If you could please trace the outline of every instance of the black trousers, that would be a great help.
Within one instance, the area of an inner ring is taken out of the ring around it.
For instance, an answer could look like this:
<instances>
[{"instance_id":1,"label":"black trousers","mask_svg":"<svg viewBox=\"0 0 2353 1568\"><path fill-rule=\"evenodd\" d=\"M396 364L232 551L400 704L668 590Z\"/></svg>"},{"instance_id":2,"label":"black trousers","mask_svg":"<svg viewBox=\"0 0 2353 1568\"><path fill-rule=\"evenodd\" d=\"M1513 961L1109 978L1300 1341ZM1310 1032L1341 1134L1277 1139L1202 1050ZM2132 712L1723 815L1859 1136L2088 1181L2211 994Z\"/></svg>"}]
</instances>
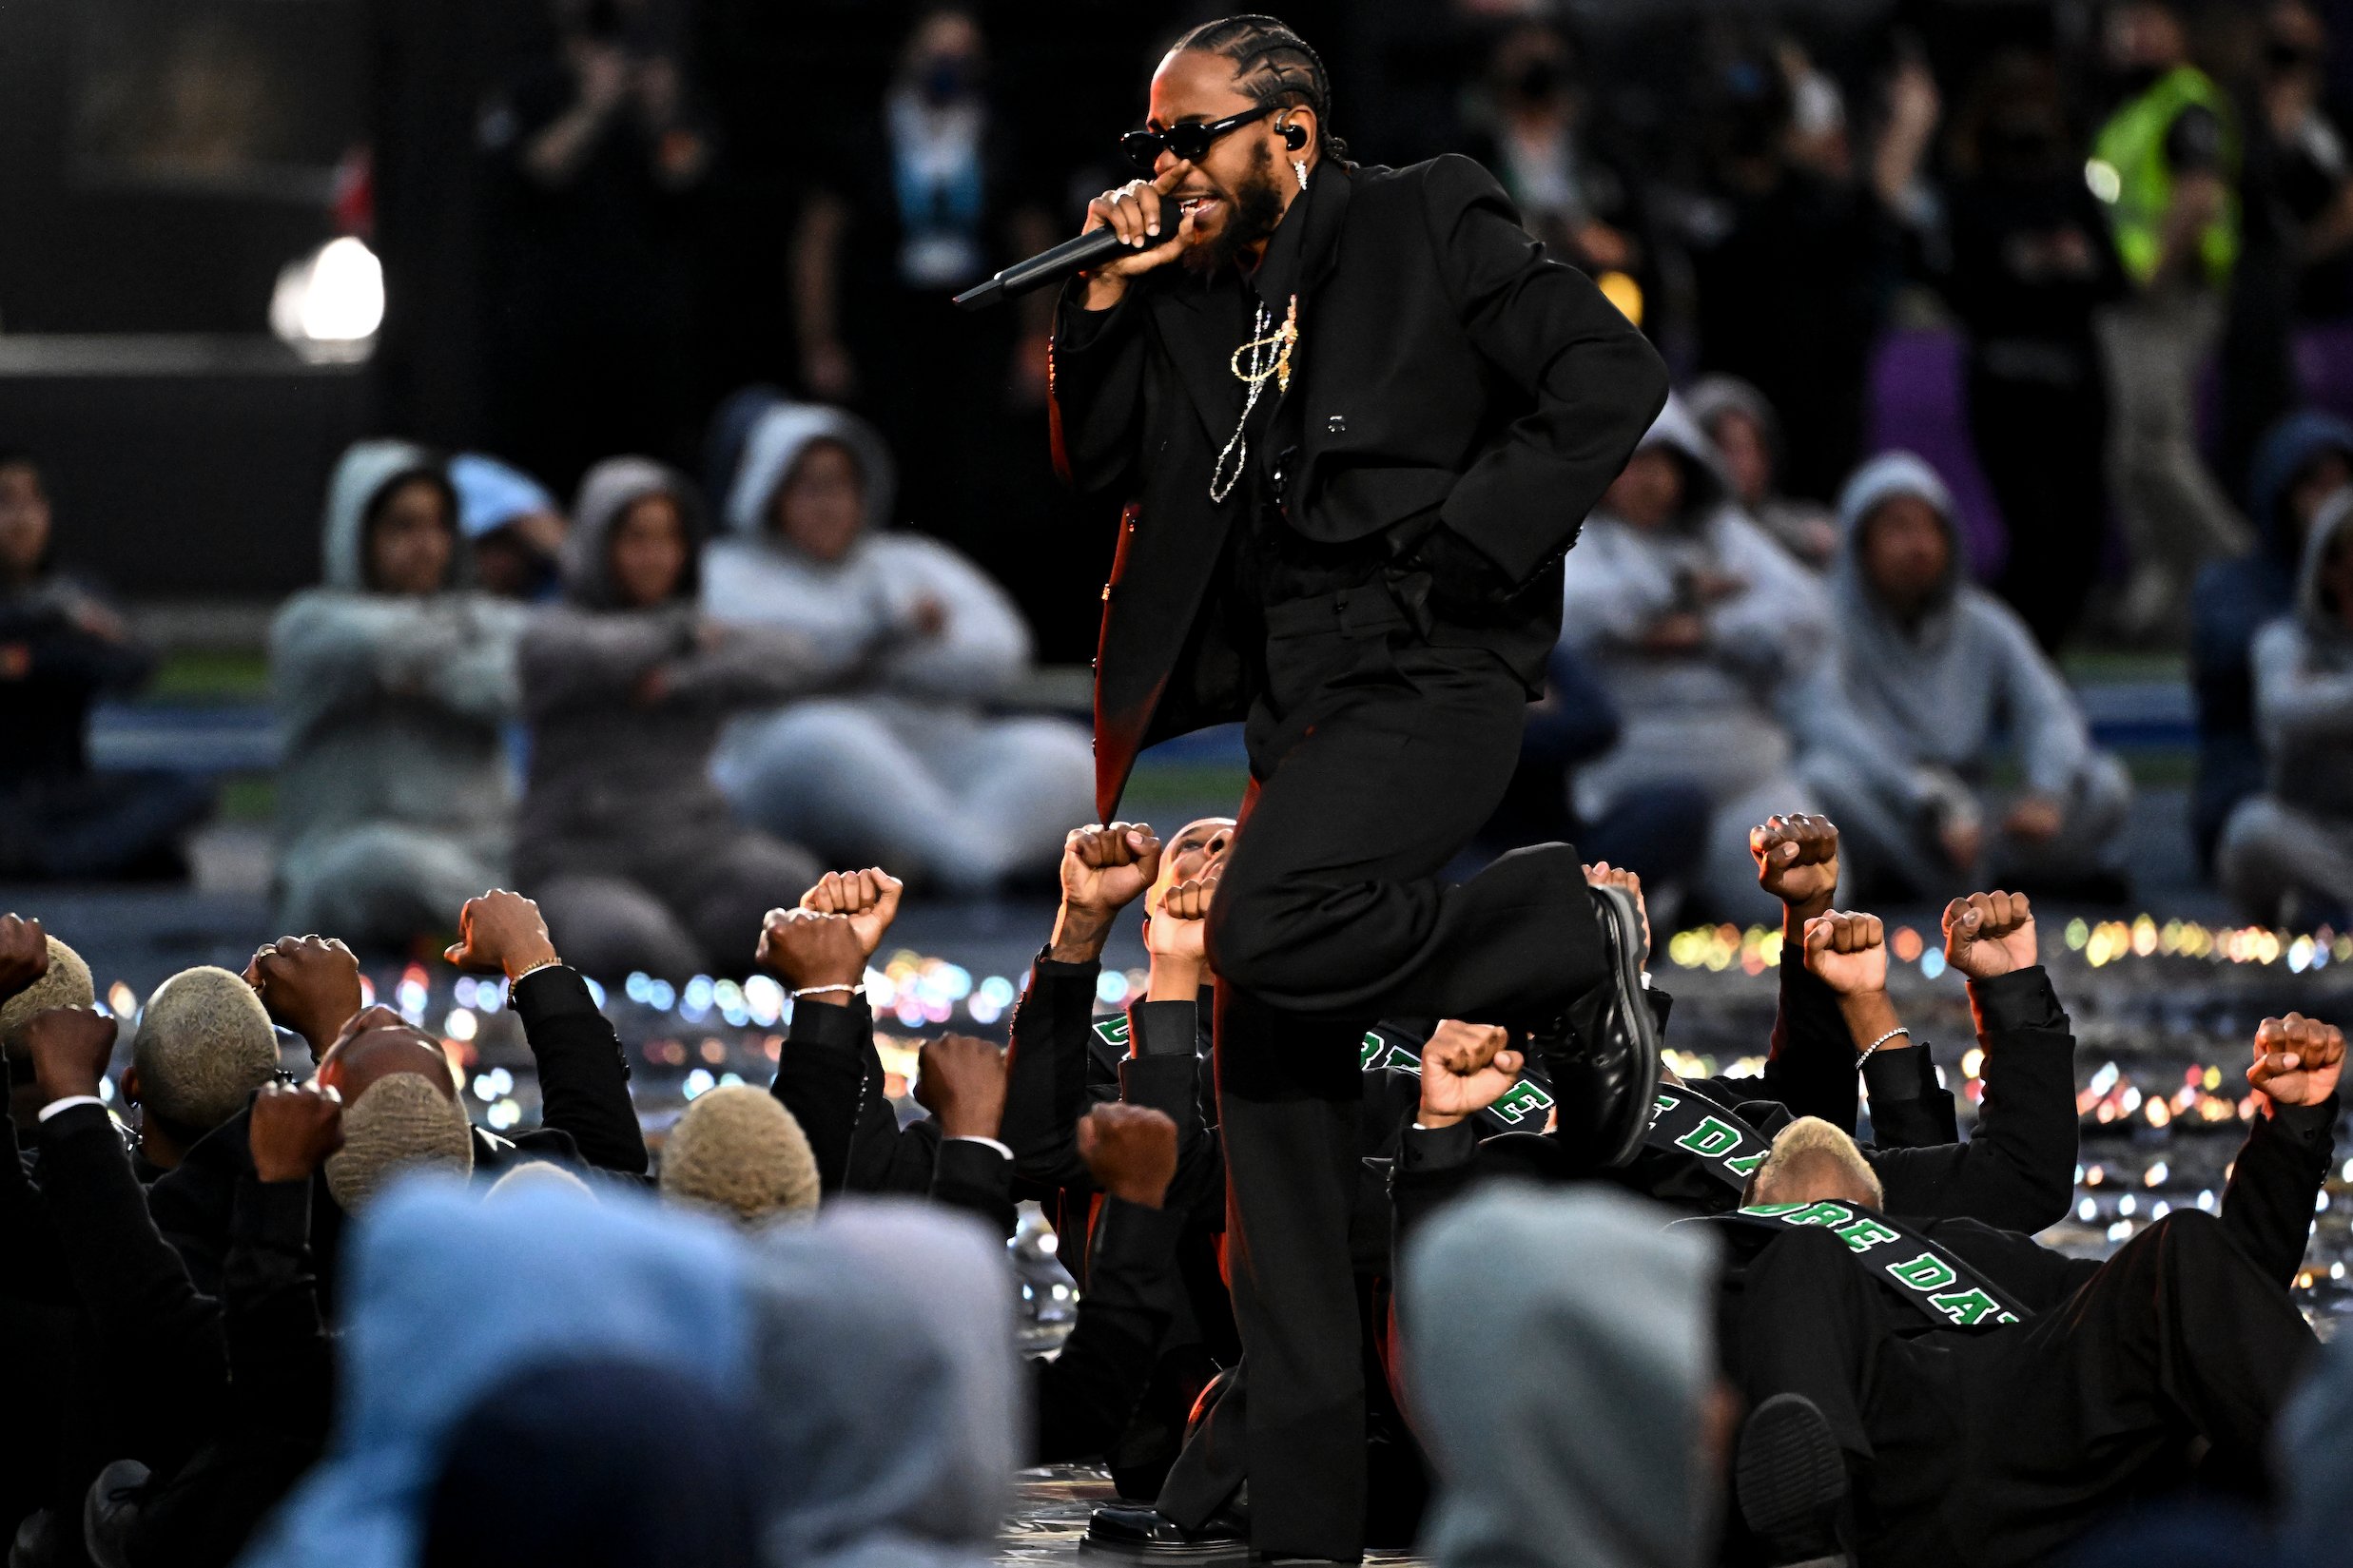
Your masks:
<instances>
[{"instance_id":1,"label":"black trousers","mask_svg":"<svg viewBox=\"0 0 2353 1568\"><path fill-rule=\"evenodd\" d=\"M2004 518L2009 552L1994 590L2023 617L2045 650L2055 652L2075 627L2097 580L2105 539L2108 496L2103 465L2108 425L2106 395L2096 371L2073 386L2001 377L1974 363L1967 381L1969 424L1974 449Z\"/></svg>"},{"instance_id":2,"label":"black trousers","mask_svg":"<svg viewBox=\"0 0 2353 1568\"><path fill-rule=\"evenodd\" d=\"M1416 1015L1512 1022L1558 1013L1599 987L1608 969L1576 851L1557 843L1513 853L1456 887L1437 878L1490 814L1515 767L1527 692L1517 677L1487 648L1430 646L1412 631L1383 589L1376 587L1283 606L1269 613L1268 680L1245 725L1254 783L1210 920L1209 946L1218 983L1215 1063L1228 1176L1227 1264L1243 1350L1244 1398L1228 1396L1172 1475L1161 1506L1181 1523L1197 1524L1247 1473L1254 1545L1261 1552L1351 1560L1363 1554L1366 1461L1363 1349L1348 1238L1358 1177L1362 1032L1382 1016Z\"/></svg>"},{"instance_id":3,"label":"black trousers","mask_svg":"<svg viewBox=\"0 0 2353 1568\"><path fill-rule=\"evenodd\" d=\"M1752 1406L1777 1392L1801 1392L1822 1409L1851 1461L1862 1562L2008 1564L2042 1561L2121 1503L2180 1485L2195 1438L2210 1442L2215 1473L2260 1476L2265 1434L2314 1346L2313 1336L2277 1282L2265 1277L2213 1216L2186 1210L2162 1219L2127 1244L2064 1303L2013 1328L1897 1337L1918 1318L1857 1268L1841 1241L1822 1230L1796 1230L1772 1242L1750 1268L1740 1317L1740 1379Z\"/></svg>"}]
</instances>

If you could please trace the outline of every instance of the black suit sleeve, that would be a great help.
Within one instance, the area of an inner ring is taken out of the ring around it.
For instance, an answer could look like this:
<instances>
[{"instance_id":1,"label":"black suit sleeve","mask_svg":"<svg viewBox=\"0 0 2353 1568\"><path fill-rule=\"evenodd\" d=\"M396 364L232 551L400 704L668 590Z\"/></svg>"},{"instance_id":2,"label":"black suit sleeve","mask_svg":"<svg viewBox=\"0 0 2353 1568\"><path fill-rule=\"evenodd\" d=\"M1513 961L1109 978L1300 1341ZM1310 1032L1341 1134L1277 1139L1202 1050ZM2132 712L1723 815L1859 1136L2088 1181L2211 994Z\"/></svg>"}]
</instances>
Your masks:
<instances>
[{"instance_id":1,"label":"black suit sleeve","mask_svg":"<svg viewBox=\"0 0 2353 1568\"><path fill-rule=\"evenodd\" d=\"M1413 1234L1436 1212L1464 1193L1476 1179L1479 1134L1474 1119L1467 1118L1444 1129L1425 1130L1409 1124L1403 1131L1390 1182L1391 1215L1391 1278L1395 1279Z\"/></svg>"},{"instance_id":2,"label":"black suit sleeve","mask_svg":"<svg viewBox=\"0 0 2353 1568\"><path fill-rule=\"evenodd\" d=\"M810 1002L796 1006L771 1092L801 1124L818 1164L822 1192L828 1196L842 1191L922 1194L930 1191L934 1179L938 1127L926 1118L902 1130L884 1088L884 1072L873 1043L871 1016L864 997L853 997L845 1006Z\"/></svg>"},{"instance_id":3,"label":"black suit sleeve","mask_svg":"<svg viewBox=\"0 0 2353 1568\"><path fill-rule=\"evenodd\" d=\"M41 1123L41 1193L65 1252L67 1267L103 1345L123 1357L165 1409L184 1411L213 1407L226 1377L220 1301L198 1290L181 1256L158 1229L115 1126L102 1105L77 1105Z\"/></svg>"},{"instance_id":4,"label":"black suit sleeve","mask_svg":"<svg viewBox=\"0 0 2353 1568\"><path fill-rule=\"evenodd\" d=\"M1767 1097L1785 1105L1793 1115L1817 1117L1854 1134L1859 1101L1855 1045L1830 986L1804 968L1801 950L1793 942L1782 943L1778 1009L1767 1063L1760 1080Z\"/></svg>"},{"instance_id":5,"label":"black suit sleeve","mask_svg":"<svg viewBox=\"0 0 2353 1568\"><path fill-rule=\"evenodd\" d=\"M1074 1128L1094 1097L1093 1055L1088 1043L1100 963L1063 963L1041 956L1033 964L1029 983L1014 1011L1009 1035L1005 1108L999 1136L1015 1152L1014 1173L1022 1180L1049 1187L1084 1186L1090 1178L1077 1152Z\"/></svg>"},{"instance_id":6,"label":"black suit sleeve","mask_svg":"<svg viewBox=\"0 0 2353 1568\"><path fill-rule=\"evenodd\" d=\"M0 1274L0 1291L18 1300L58 1302L69 1299L64 1278L64 1263L55 1231L26 1165L12 1119L0 1114L0 1255L9 1265Z\"/></svg>"},{"instance_id":7,"label":"black suit sleeve","mask_svg":"<svg viewBox=\"0 0 2353 1568\"><path fill-rule=\"evenodd\" d=\"M1076 280L1066 287L1059 304L1049 354L1049 415L1056 469L1065 482L1086 494L1123 494L1135 487L1147 354L1141 296L1153 283L1134 280L1118 304L1106 312L1089 312L1082 307L1085 282Z\"/></svg>"},{"instance_id":8,"label":"black suit sleeve","mask_svg":"<svg viewBox=\"0 0 2353 1568\"><path fill-rule=\"evenodd\" d=\"M1012 1194L1013 1162L991 1145L969 1138L941 1138L937 1140L930 1192L933 1201L967 1211L983 1221L999 1238L1010 1237L1019 1218Z\"/></svg>"},{"instance_id":9,"label":"black suit sleeve","mask_svg":"<svg viewBox=\"0 0 2353 1568\"><path fill-rule=\"evenodd\" d=\"M1952 1095L1937 1081L1930 1049L1924 1041L1901 1050L1877 1052L1862 1066L1862 1078L1869 1110L1874 1143L1882 1148L1921 1148L1960 1142Z\"/></svg>"},{"instance_id":10,"label":"black suit sleeve","mask_svg":"<svg viewBox=\"0 0 2353 1568\"><path fill-rule=\"evenodd\" d=\"M2266 1114L2260 1112L2235 1162L2223 1198L2222 1223L2265 1275L2288 1288L2302 1265L2316 1210L2316 1201L2331 1162L2338 1098L2334 1094L2318 1106L2276 1105Z\"/></svg>"},{"instance_id":11,"label":"black suit sleeve","mask_svg":"<svg viewBox=\"0 0 2353 1568\"><path fill-rule=\"evenodd\" d=\"M1057 1359L1032 1363L1039 1427L1033 1462L1051 1463L1088 1460L1103 1454L1126 1427L1151 1376L1158 1345L1171 1322L1178 1284L1175 1260L1186 1217L1173 1206L1151 1210L1118 1197L1106 1197L1093 1232L1086 1287L1072 1332Z\"/></svg>"},{"instance_id":12,"label":"black suit sleeve","mask_svg":"<svg viewBox=\"0 0 2353 1568\"><path fill-rule=\"evenodd\" d=\"M1429 164L1424 194L1429 235L1457 319L1476 350L1503 379L1531 397L1534 404L1456 484L1442 509L1441 523L1489 557L1513 583L1524 583L1571 546L1586 513L1613 481L1665 402L1669 384L1666 366L1649 343L1585 275L1546 256L1493 177L1468 159L1447 155Z\"/></svg>"},{"instance_id":13,"label":"black suit sleeve","mask_svg":"<svg viewBox=\"0 0 2353 1568\"><path fill-rule=\"evenodd\" d=\"M545 1125L570 1133L586 1164L598 1170L643 1177L649 1168L648 1152L628 1088L629 1072L617 1035L598 1008L582 976L568 967L556 966L528 974L513 987L512 999L537 1068Z\"/></svg>"},{"instance_id":14,"label":"black suit sleeve","mask_svg":"<svg viewBox=\"0 0 2353 1568\"><path fill-rule=\"evenodd\" d=\"M1986 1057L1984 1100L1974 1137L1967 1142L1915 1149L1874 1148L1867 1155L1886 1189L1889 1211L1924 1217L1967 1216L1999 1229L2035 1232L2064 1217L2072 1197L2077 1146L2072 1031L2040 966L1970 986Z\"/></svg>"}]
</instances>

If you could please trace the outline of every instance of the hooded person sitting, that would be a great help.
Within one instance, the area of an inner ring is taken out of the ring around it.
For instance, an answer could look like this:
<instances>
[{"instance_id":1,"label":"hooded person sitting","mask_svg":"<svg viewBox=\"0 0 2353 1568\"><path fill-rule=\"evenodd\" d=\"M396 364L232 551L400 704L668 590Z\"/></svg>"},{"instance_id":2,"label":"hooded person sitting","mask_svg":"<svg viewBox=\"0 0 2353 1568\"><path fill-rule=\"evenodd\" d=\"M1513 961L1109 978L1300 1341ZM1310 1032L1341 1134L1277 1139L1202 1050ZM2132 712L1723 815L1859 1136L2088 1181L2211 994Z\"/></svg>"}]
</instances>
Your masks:
<instances>
[{"instance_id":1,"label":"hooded person sitting","mask_svg":"<svg viewBox=\"0 0 2353 1568\"><path fill-rule=\"evenodd\" d=\"M818 868L806 853L739 821L708 776L708 760L731 712L792 698L830 672L808 641L795 632L760 626L725 626L698 610L700 513L685 476L644 457L616 457L596 465L584 479L564 557L565 603L535 615L520 645L522 696L534 741L515 852L517 877L538 900L556 942L584 972L613 978L639 970L682 983L695 973L742 974L764 912L816 879Z\"/></svg>"},{"instance_id":2,"label":"hooded person sitting","mask_svg":"<svg viewBox=\"0 0 2353 1568\"><path fill-rule=\"evenodd\" d=\"M476 583L486 592L507 599L536 602L550 597L555 589L557 561L567 533L566 518L554 499L537 480L515 466L485 455L469 453L452 457L447 470L457 498L458 531L470 547Z\"/></svg>"},{"instance_id":3,"label":"hooded person sitting","mask_svg":"<svg viewBox=\"0 0 2353 1568\"><path fill-rule=\"evenodd\" d=\"M511 799L501 728L517 709L515 649L527 611L472 589L452 491L441 465L420 447L379 439L347 449L331 481L324 521L325 585L295 594L281 610L270 630L271 683L285 751L278 775L278 888L282 924L295 931L331 931L357 947L405 950L420 936L445 929L448 914L483 887L501 882L511 842Z\"/></svg>"},{"instance_id":4,"label":"hooded person sitting","mask_svg":"<svg viewBox=\"0 0 2353 1568\"><path fill-rule=\"evenodd\" d=\"M1779 906L1757 888L1747 826L1777 811L1816 809L1790 767L1796 751L1788 721L1796 688L1817 665L1829 635L1828 613L1820 585L1733 502L1713 449L1679 399L1671 399L1590 518L1565 562L1564 644L1583 658L1624 719L1616 745L1579 771L1572 785L1578 817L1591 823L1666 782L1697 785L1715 810L1693 887L1718 919L1760 922L1779 918Z\"/></svg>"},{"instance_id":5,"label":"hooded person sitting","mask_svg":"<svg viewBox=\"0 0 2353 1568\"><path fill-rule=\"evenodd\" d=\"M1808 752L1800 770L1835 818L1865 886L1876 881L1930 898L1990 877L2006 886L2077 885L2117 879L2132 789L2123 766L2094 746L2080 705L2013 610L1967 579L1952 496L1932 467L1909 453L1890 453L1866 462L1847 483L1839 508L1845 539L1834 576L1836 648L1799 707ZM2018 791L1996 791L1991 778L2008 742L2025 781Z\"/></svg>"},{"instance_id":6,"label":"hooded person sitting","mask_svg":"<svg viewBox=\"0 0 2353 1568\"><path fill-rule=\"evenodd\" d=\"M1067 822L1093 816L1093 757L1086 730L1055 718L986 716L985 708L1031 667L1030 634L1004 590L945 544L888 527L895 481L890 455L870 425L836 408L780 403L751 422L724 503L728 535L711 546L703 586L704 607L720 623L798 633L827 667L848 670L834 694L738 722L724 740L712 771L721 788L745 819L809 846L832 863L887 863L905 876L962 892L988 892L1015 874L1054 865Z\"/></svg>"},{"instance_id":7,"label":"hooded person sitting","mask_svg":"<svg viewBox=\"0 0 2353 1568\"><path fill-rule=\"evenodd\" d=\"M132 1060L121 1080L124 1098L141 1109L140 1164L146 1178L173 1168L199 1138L243 1109L251 1094L277 1075L280 1066L278 1036L261 998L243 978L215 966L200 966L178 973L158 986L141 1012L132 1044Z\"/></svg>"},{"instance_id":8,"label":"hooded person sitting","mask_svg":"<svg viewBox=\"0 0 2353 1568\"><path fill-rule=\"evenodd\" d=\"M2257 729L2265 747L2268 778L2265 790L2240 803L2225 828L2217 857L2222 884L2247 917L2266 922L2343 924L2353 912L2353 489L2343 489L2316 515L2306 538L2295 610L2268 623L2255 639L2251 656Z\"/></svg>"},{"instance_id":9,"label":"hooded person sitting","mask_svg":"<svg viewBox=\"0 0 2353 1568\"><path fill-rule=\"evenodd\" d=\"M2257 548L2235 559L2208 564L2198 575L2191 599L2190 663L2198 717L2199 754L2191 802L2191 828L2201 861L2212 863L2225 825L2241 802L2262 791L2265 779L2265 748L2257 731L2252 654L2257 635L2267 623L2295 610L2301 557L2313 522L2325 502L2353 483L2353 423L2309 409L2289 415L2267 432L2251 461L2248 513L2260 532Z\"/></svg>"},{"instance_id":10,"label":"hooded person sitting","mask_svg":"<svg viewBox=\"0 0 2353 1568\"><path fill-rule=\"evenodd\" d=\"M1720 374L1701 378L1686 395L1691 415L1713 442L1737 498L1759 526L1799 561L1817 571L1826 570L1837 552L1838 533L1834 514L1818 502L1781 494L1777 487L1783 441L1779 416L1760 390L1741 377Z\"/></svg>"}]
</instances>

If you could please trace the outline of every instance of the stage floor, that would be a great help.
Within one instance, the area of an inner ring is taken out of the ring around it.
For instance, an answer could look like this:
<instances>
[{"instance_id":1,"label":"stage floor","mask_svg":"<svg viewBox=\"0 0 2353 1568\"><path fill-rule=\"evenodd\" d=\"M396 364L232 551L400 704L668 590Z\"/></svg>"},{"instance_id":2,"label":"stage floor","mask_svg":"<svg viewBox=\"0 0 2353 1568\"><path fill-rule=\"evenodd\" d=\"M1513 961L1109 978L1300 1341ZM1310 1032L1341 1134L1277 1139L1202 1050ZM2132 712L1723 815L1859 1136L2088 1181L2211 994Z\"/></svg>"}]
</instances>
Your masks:
<instances>
[{"instance_id":1,"label":"stage floor","mask_svg":"<svg viewBox=\"0 0 2353 1568\"><path fill-rule=\"evenodd\" d=\"M1019 1479L1019 1502L1001 1533L996 1559L1001 1564L1074 1564L1083 1560L1096 1564L1118 1561L1114 1558L1082 1557L1079 1546L1093 1506L1116 1500L1111 1482L1101 1470L1083 1467L1050 1467L1023 1472ZM1404 1553L1375 1550L1367 1553L1367 1563L1402 1568L1424 1560Z\"/></svg>"}]
</instances>

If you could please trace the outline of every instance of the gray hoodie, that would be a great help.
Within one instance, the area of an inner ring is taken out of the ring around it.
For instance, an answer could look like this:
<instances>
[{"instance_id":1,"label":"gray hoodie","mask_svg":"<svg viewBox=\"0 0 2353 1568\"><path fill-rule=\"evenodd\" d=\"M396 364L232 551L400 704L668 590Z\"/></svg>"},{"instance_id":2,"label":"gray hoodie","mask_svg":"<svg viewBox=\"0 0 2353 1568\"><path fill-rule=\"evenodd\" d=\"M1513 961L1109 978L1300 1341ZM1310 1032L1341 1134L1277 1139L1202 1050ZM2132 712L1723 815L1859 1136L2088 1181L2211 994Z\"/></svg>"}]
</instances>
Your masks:
<instances>
[{"instance_id":1,"label":"gray hoodie","mask_svg":"<svg viewBox=\"0 0 2353 1568\"><path fill-rule=\"evenodd\" d=\"M2012 609L1967 579L1952 496L1933 468L1912 453L1895 452L1873 458L1849 478L1838 510L1843 540L1831 581L1837 610L1837 652L1798 711L1807 744L1835 752L1862 772L1889 798L1917 809L1937 797L1947 780L1980 781L2005 732L2015 743L2027 785L2039 794L2065 799L2092 755L2089 727L2073 695ZM1861 527L1878 507L1902 494L1927 501L1942 521L1951 550L1947 574L1916 625L1906 626L1887 608L1866 579L1859 554Z\"/></svg>"},{"instance_id":2,"label":"gray hoodie","mask_svg":"<svg viewBox=\"0 0 2353 1568\"><path fill-rule=\"evenodd\" d=\"M726 717L736 708L786 701L828 673L804 636L765 627L721 629L696 611L693 554L678 598L656 608L618 609L610 568L613 532L632 506L651 494L671 495L687 517L691 552L699 552L699 509L686 477L648 458L619 456L595 465L583 480L562 562L567 604L538 610L521 640L522 707L533 726L531 763L516 850L517 874L527 881L565 873L609 871L613 843L664 842L667 853L693 856L704 842L718 850L742 831L708 778L708 760ZM649 677L658 677L659 698L643 700Z\"/></svg>"},{"instance_id":3,"label":"gray hoodie","mask_svg":"<svg viewBox=\"0 0 2353 1568\"><path fill-rule=\"evenodd\" d=\"M724 508L728 535L712 544L705 561L704 608L719 621L793 631L807 639L820 659L836 668L850 666L876 649L869 689L916 698L982 701L995 697L1026 670L1032 655L1029 632L1013 602L994 581L950 547L918 534L887 529L896 477L887 450L871 427L843 410L788 402L766 411L749 433ZM821 562L774 538L768 526L774 497L809 444L822 439L838 441L856 456L865 486L866 528L839 561ZM914 630L920 605L927 599L944 611L943 626L931 636Z\"/></svg>"},{"instance_id":4,"label":"gray hoodie","mask_svg":"<svg viewBox=\"0 0 2353 1568\"><path fill-rule=\"evenodd\" d=\"M1713 1539L1716 1457L1702 1452L1703 1411L1717 1383L1712 1326L1718 1266L1712 1238L1644 1201L1598 1188L1548 1190L1501 1183L1472 1195L1434 1221L1407 1248L1399 1306L1410 1399L1442 1481L1421 1544L1437 1568L1699 1568Z\"/></svg>"},{"instance_id":5,"label":"gray hoodie","mask_svg":"<svg viewBox=\"0 0 2353 1568\"><path fill-rule=\"evenodd\" d=\"M363 582L364 528L369 508L396 481L421 474L441 479L439 467L423 449L400 441L370 440L348 448L333 474L323 522L324 586L298 592L281 608L270 632L271 685L284 749L278 780L277 817L282 852L301 855L345 830L386 822L447 832L494 856L503 851L512 808L499 727L516 710L515 648L526 610L458 586L420 597L377 592ZM463 583L467 561L461 539L453 576Z\"/></svg>"},{"instance_id":6,"label":"gray hoodie","mask_svg":"<svg viewBox=\"0 0 2353 1568\"><path fill-rule=\"evenodd\" d=\"M2297 586L2295 612L2269 622L2257 635L2251 652L2257 727L2265 750L2271 794L2285 803L2337 820L2353 820L2353 633L2324 591L2319 576L2329 551L2353 529L2353 491L2339 492L2316 515L2306 536Z\"/></svg>"}]
</instances>

